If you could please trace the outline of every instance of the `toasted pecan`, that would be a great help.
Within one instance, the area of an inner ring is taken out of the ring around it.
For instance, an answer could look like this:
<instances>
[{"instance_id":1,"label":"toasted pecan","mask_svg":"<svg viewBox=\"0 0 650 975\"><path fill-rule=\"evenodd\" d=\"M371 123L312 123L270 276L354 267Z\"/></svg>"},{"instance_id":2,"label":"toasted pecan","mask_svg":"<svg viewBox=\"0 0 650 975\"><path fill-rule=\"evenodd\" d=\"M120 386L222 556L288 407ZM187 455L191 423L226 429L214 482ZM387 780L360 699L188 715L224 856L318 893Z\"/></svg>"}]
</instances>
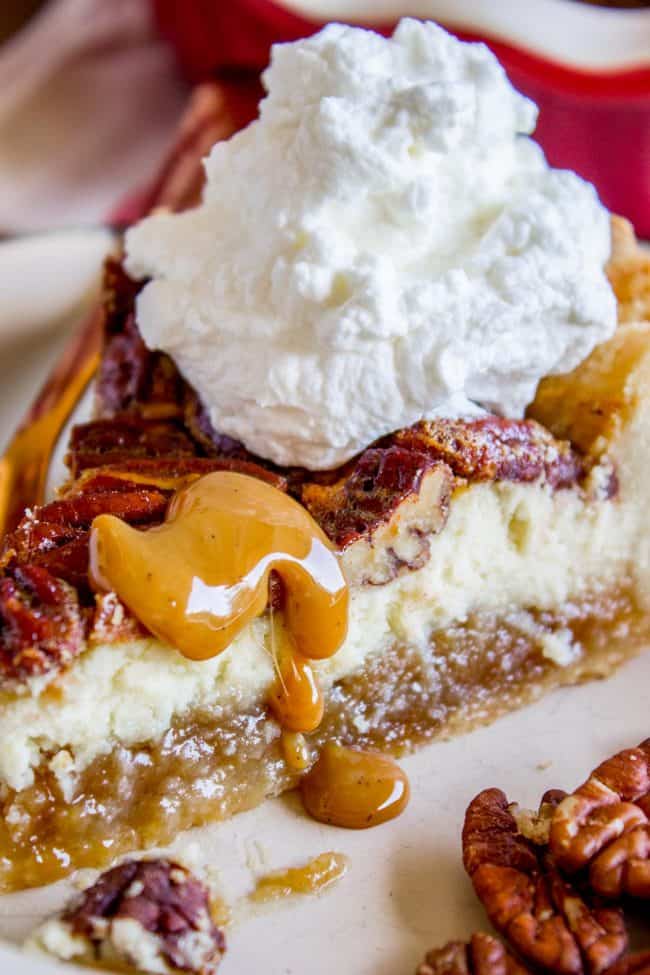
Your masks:
<instances>
[{"instance_id":1,"label":"toasted pecan","mask_svg":"<svg viewBox=\"0 0 650 975\"><path fill-rule=\"evenodd\" d=\"M628 954L608 971L607 975L650 975L650 950Z\"/></svg>"},{"instance_id":2,"label":"toasted pecan","mask_svg":"<svg viewBox=\"0 0 650 975\"><path fill-rule=\"evenodd\" d=\"M126 460L193 457L197 455L196 444L180 424L171 420L145 419L136 415L126 413L76 426L72 432L66 461L74 478L78 477L84 470L105 465L118 465Z\"/></svg>"},{"instance_id":3,"label":"toasted pecan","mask_svg":"<svg viewBox=\"0 0 650 975\"><path fill-rule=\"evenodd\" d=\"M587 780L556 808L550 830L550 849L560 867L571 874L588 868L589 884L597 894L610 899L618 899L625 894L641 898L650 898L650 754L650 738L637 747L621 751L595 769Z\"/></svg>"},{"instance_id":4,"label":"toasted pecan","mask_svg":"<svg viewBox=\"0 0 650 975\"><path fill-rule=\"evenodd\" d=\"M0 680L6 684L20 683L31 678L55 673L69 664L84 648L84 627L75 589L37 565L14 567L0 579Z\"/></svg>"},{"instance_id":5,"label":"toasted pecan","mask_svg":"<svg viewBox=\"0 0 650 975\"><path fill-rule=\"evenodd\" d=\"M430 950L417 970L416 975L525 975L530 971L512 955L499 940L488 934L478 933L472 935L468 943L453 940L442 948Z\"/></svg>"},{"instance_id":6,"label":"toasted pecan","mask_svg":"<svg viewBox=\"0 0 650 975\"><path fill-rule=\"evenodd\" d=\"M538 846L521 833L506 796L498 789L490 789L476 796L467 810L463 833L463 855L466 869L491 921L521 957L531 964L562 975L600 975L621 958L627 947L627 934L622 913L617 909L592 905L561 875L546 846Z\"/></svg>"},{"instance_id":7,"label":"toasted pecan","mask_svg":"<svg viewBox=\"0 0 650 975\"><path fill-rule=\"evenodd\" d=\"M142 339L135 322L135 299L143 284L128 277L120 260L109 259L105 264L104 287L104 306L106 315L104 348L96 385L96 396L102 416L111 416L140 406L161 409L168 415L181 415L184 396L185 384L171 359L162 353L148 349Z\"/></svg>"},{"instance_id":8,"label":"toasted pecan","mask_svg":"<svg viewBox=\"0 0 650 975\"><path fill-rule=\"evenodd\" d=\"M542 479L555 488L572 487L584 474L581 461L568 442L555 439L544 427L532 420L514 420L493 416L472 420L439 419L423 421L393 435L390 440L399 446L422 451L428 456L448 464L456 476L471 481L499 481L530 482Z\"/></svg>"},{"instance_id":9,"label":"toasted pecan","mask_svg":"<svg viewBox=\"0 0 650 975\"><path fill-rule=\"evenodd\" d=\"M85 486L85 490L79 486L69 495L28 513L13 532L5 538L3 548L3 561L10 566L31 566L40 567L84 593L88 590L87 570L88 566L88 533L94 518L100 514L113 514L133 524L143 525L159 523L167 507L169 494L151 486L133 483L123 479L104 476Z\"/></svg>"},{"instance_id":10,"label":"toasted pecan","mask_svg":"<svg viewBox=\"0 0 650 975\"><path fill-rule=\"evenodd\" d=\"M336 545L343 549L360 537L366 535L379 523L388 519L394 510L410 495L418 493L425 473L437 466L437 461L423 452L394 446L369 449L360 456L339 480L332 484L304 483L301 501Z\"/></svg>"}]
</instances>

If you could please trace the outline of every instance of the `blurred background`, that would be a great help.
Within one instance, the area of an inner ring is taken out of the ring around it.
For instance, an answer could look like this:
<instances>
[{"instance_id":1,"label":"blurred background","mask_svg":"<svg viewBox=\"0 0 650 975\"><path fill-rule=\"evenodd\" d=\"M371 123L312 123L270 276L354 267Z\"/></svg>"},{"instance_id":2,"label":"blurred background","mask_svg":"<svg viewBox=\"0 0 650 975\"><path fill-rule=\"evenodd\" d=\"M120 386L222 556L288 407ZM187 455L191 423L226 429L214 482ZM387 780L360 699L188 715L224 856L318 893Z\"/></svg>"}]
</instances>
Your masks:
<instances>
[{"instance_id":1,"label":"blurred background","mask_svg":"<svg viewBox=\"0 0 650 975\"><path fill-rule=\"evenodd\" d=\"M296 0L0 0L0 383L0 447L64 339L97 289L99 263L113 240L109 225L134 211L171 149L192 87L208 79L250 80L265 66L272 42L306 36L332 18L390 31L401 14L435 18L462 37L486 40L499 56L514 83L541 106L537 136L553 165L573 168L596 184L605 205L633 220L639 235L650 238L650 3L631 0Z\"/></svg>"}]
</instances>

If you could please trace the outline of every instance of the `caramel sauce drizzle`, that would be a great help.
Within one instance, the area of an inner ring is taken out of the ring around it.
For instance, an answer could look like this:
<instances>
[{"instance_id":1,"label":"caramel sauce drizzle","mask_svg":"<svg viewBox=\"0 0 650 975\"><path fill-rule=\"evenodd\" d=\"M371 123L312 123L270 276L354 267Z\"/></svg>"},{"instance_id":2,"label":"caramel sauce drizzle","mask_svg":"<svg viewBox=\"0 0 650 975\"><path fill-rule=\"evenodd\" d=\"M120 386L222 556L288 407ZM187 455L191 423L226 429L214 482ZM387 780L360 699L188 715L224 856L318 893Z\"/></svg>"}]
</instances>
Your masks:
<instances>
[{"instance_id":1,"label":"caramel sauce drizzle","mask_svg":"<svg viewBox=\"0 0 650 975\"><path fill-rule=\"evenodd\" d=\"M222 652L251 620L264 612L268 602L270 572L278 574L283 586L283 606L272 615L272 643L278 674L269 702L280 723L291 732L312 731L320 722L323 711L322 695L309 661L333 656L347 633L348 591L337 557L324 533L301 505L279 490L258 479L233 472L213 472L185 487L172 498L164 524L141 531L110 515L100 515L93 523L90 541L90 577L95 589L113 591L151 632L193 660L205 660Z\"/></svg>"},{"instance_id":2,"label":"caramel sauce drizzle","mask_svg":"<svg viewBox=\"0 0 650 975\"><path fill-rule=\"evenodd\" d=\"M394 818L402 813L410 799L410 788L407 776L391 757L382 754L351 749L331 742L325 745L315 765L301 780L300 787L304 807L313 818L324 823L352 829L361 829L375 826Z\"/></svg>"},{"instance_id":3,"label":"caramel sauce drizzle","mask_svg":"<svg viewBox=\"0 0 650 975\"><path fill-rule=\"evenodd\" d=\"M312 761L303 733L315 730L323 719L324 701L311 661L331 657L346 638L349 590L330 542L305 508L278 489L261 480L240 473L218 471L183 485L172 498L164 524L142 531L111 515L100 515L93 523L90 540L90 580L97 590L114 591L143 625L192 660L205 660L223 652L251 620L265 612L269 601L269 582L272 571L281 579L281 608L270 608L270 647L277 673L267 703L283 729L281 748L289 769L302 773ZM349 749L329 742L314 766L300 781L304 808L318 821L351 828L365 828L390 820L404 810L409 798L408 779L389 756ZM317 864L307 875L291 871L269 883L271 889L315 881L328 875L328 870Z\"/></svg>"},{"instance_id":4,"label":"caramel sauce drizzle","mask_svg":"<svg viewBox=\"0 0 650 975\"><path fill-rule=\"evenodd\" d=\"M324 852L302 866L289 868L263 876L259 879L253 892L250 896L251 901L257 903L266 903L298 894L317 894L341 879L347 871L348 861L345 855L333 852Z\"/></svg>"},{"instance_id":5,"label":"caramel sauce drizzle","mask_svg":"<svg viewBox=\"0 0 650 975\"><path fill-rule=\"evenodd\" d=\"M304 771L309 768L311 761L310 750L306 740L302 733L283 730L281 737L281 746L284 759L288 767L293 771L299 772Z\"/></svg>"}]
</instances>

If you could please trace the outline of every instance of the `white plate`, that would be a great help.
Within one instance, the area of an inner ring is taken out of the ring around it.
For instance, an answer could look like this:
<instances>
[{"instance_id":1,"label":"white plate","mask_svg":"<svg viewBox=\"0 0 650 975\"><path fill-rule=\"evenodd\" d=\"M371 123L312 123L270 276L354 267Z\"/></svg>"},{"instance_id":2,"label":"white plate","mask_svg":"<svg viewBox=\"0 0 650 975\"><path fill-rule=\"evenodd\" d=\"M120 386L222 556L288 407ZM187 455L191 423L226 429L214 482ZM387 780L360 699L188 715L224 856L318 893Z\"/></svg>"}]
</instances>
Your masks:
<instances>
[{"instance_id":1,"label":"white plate","mask_svg":"<svg viewBox=\"0 0 650 975\"><path fill-rule=\"evenodd\" d=\"M335 850L349 855L349 873L338 885L317 898L296 899L256 914L244 914L227 934L229 951L222 967L223 975L271 975L362 975L410 975L427 948L488 926L463 872L460 856L460 832L465 805L482 787L501 786L511 798L533 806L548 787L575 787L603 757L650 734L650 653L626 665L610 680L557 691L533 706L453 742L433 744L403 762L412 783L412 802L401 819L367 832L349 832L320 825L306 818L293 795L273 802L221 824L184 835L173 849L218 871L220 891L233 903L252 889L257 874L303 862L322 851ZM65 882L55 887L0 898L0 937L18 945L37 922L64 901L72 885ZM0 975L52 975L75 970L18 955L13 947L0 947ZM0 428L16 413L14 395L27 395L19 375L12 376L12 360L4 357ZM53 350L46 346L30 350L31 371L42 372Z\"/></svg>"}]
</instances>

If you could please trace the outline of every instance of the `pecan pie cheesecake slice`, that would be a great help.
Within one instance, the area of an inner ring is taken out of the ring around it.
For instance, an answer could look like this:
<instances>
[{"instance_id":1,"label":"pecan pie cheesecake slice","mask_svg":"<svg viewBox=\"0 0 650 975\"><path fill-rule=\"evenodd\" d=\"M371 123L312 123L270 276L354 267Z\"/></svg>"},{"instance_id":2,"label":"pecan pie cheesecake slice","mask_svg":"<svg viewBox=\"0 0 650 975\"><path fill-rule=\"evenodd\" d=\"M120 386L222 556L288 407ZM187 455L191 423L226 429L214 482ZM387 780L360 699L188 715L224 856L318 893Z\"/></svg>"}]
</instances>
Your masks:
<instances>
[{"instance_id":1,"label":"pecan pie cheesecake slice","mask_svg":"<svg viewBox=\"0 0 650 975\"><path fill-rule=\"evenodd\" d=\"M600 260L563 239L570 271L545 263L534 241L552 242L572 193L543 185L550 171L534 157L541 222L523 225L526 180L513 177L515 200L498 231L508 236L507 254L494 257L494 197L479 221L473 210L454 241L459 268L444 273L432 294L410 277L400 314L434 299L464 322L465 386L483 405L459 409L461 358L451 325L442 348L430 348L429 375L417 374L417 345L385 335L368 259L346 277L337 271L313 328L333 360L319 360L306 325L303 345L257 317L255 282L246 281L251 319L248 359L241 347L241 321L224 324L211 359L190 382L195 355L172 355L151 338L151 311L179 311L177 283L151 267L151 281L137 280L138 234L127 245L128 263L107 266L104 354L97 383L96 417L72 433L68 457L70 477L55 500L27 514L4 542L0 586L0 795L0 884L4 890L42 884L84 865L100 866L132 850L166 843L181 830L227 817L294 786L332 744L399 754L431 739L466 731L561 685L609 673L650 637L650 537L645 508L650 447L650 266L625 224L616 222L606 282ZM412 76L395 95L400 111L387 112L390 152L409 111L413 166L444 153L459 133L423 131L441 93L427 82L417 95ZM420 72L428 43L450 60L442 75L463 70L474 86L496 69L486 54L457 52L435 29L411 23L399 39ZM275 343L258 401L242 398L221 429L218 420L237 384L207 382L209 369L228 359L239 342L241 389L265 377L253 358ZM302 265L330 255L321 226L318 246L305 237L290 242L271 275L304 285L314 299L318 274ZM382 415L373 375L353 371L385 354L389 343L402 386ZM362 99L339 35L325 32L329 61L300 54L302 68L336 69ZM306 362L317 367L325 417L312 417L313 388L297 400L281 379L301 375ZM189 286L180 305L197 336L205 335L211 306ZM349 364L368 400L346 418L329 395L350 383ZM212 240L205 205L216 190L208 184L203 206L188 214L187 239ZM610 241L595 196L582 200L591 224L578 242L588 248L591 233ZM246 433L250 419L267 408L273 422L268 441ZM462 128L471 112L455 84L447 107ZM175 217L166 214L137 233L161 241ZM485 109L512 90L497 72ZM538 386L528 370L530 355L551 363ZM498 353L472 340L476 329L491 328ZM527 416L510 418L499 403L527 401ZM424 394L445 399L439 412L411 402ZM197 263L179 251L173 268L182 276ZM226 314L231 285L211 278ZM377 435L347 457L348 447L372 429ZM472 269L481 290L460 295ZM313 464L317 454L344 456L339 464ZM394 425L395 412L414 408L414 420ZM503 317L490 324L482 319L485 302ZM470 257L462 257L469 233L480 235ZM515 295L522 277L540 295ZM519 328L527 330L521 351L511 347ZM324 97L319 110L325 124L333 105ZM607 319L616 293L619 326Z\"/></svg>"},{"instance_id":2,"label":"pecan pie cheesecake slice","mask_svg":"<svg viewBox=\"0 0 650 975\"><path fill-rule=\"evenodd\" d=\"M279 471L210 431L195 397L167 358L146 350L134 327L127 282L117 266L110 267L106 346L99 387L100 418L74 430L68 460L73 478L58 499L29 514L5 542L1 590L3 687L0 712L3 821L0 830L4 889L45 883L80 865L100 865L133 848L168 842L180 829L232 815L294 785L301 775L287 751L287 736L268 702L274 676L269 613L252 621L221 655L193 662L149 634L114 593L94 593L88 583L88 533L96 515L110 513L141 529L161 523L174 489L212 471L229 471L256 478L300 501L337 548L350 589L349 634L337 654L313 664L325 703L323 721L305 740L308 767L325 741L400 753L430 739L462 732L534 699L552 687L607 674L648 640L649 540L644 503L650 443L647 391L650 378L650 321L635 321L650 274L647 260L627 242L615 252L609 273L621 296L618 332L571 375L544 380L527 420L426 421L386 438L339 471L313 475L301 470Z\"/></svg>"}]
</instances>

